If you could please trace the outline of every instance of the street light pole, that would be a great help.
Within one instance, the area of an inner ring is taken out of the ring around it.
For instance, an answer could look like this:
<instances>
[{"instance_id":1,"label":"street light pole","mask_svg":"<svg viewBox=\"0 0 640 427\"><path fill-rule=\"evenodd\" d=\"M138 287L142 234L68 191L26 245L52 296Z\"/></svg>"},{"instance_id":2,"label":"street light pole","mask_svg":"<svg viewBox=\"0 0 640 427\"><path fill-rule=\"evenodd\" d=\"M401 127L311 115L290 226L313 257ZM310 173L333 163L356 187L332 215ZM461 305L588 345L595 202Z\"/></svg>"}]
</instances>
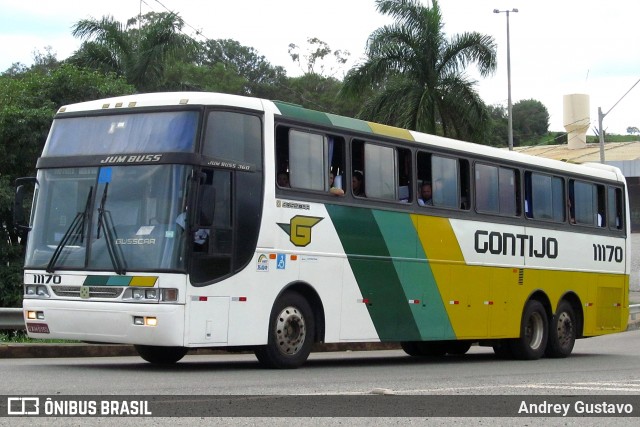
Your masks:
<instances>
[{"instance_id":1,"label":"street light pole","mask_svg":"<svg viewBox=\"0 0 640 427\"><path fill-rule=\"evenodd\" d=\"M493 12L497 14L502 13L506 13L507 31L507 62L508 84L508 142L509 150L513 150L513 134L512 111L511 84L511 77L510 54L510 37L509 18L510 12L518 13L518 9L514 8L511 10L506 10L502 11L495 8Z\"/></svg>"},{"instance_id":2,"label":"street light pole","mask_svg":"<svg viewBox=\"0 0 640 427\"><path fill-rule=\"evenodd\" d=\"M605 163L604 135L603 124L603 120L605 116L609 114L628 93L640 82L639 78L634 84L606 113L603 113L601 107L598 107L598 125L599 139L600 155L600 159L601 163Z\"/></svg>"}]
</instances>

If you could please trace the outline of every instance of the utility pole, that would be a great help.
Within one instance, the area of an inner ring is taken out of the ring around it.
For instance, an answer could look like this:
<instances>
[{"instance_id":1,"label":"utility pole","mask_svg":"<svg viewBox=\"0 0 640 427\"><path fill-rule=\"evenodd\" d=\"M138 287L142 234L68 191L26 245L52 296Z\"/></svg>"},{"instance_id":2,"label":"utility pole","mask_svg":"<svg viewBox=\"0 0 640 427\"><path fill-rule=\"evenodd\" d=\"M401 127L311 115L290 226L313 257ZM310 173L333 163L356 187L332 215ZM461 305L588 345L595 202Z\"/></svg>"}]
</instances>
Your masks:
<instances>
[{"instance_id":1,"label":"utility pole","mask_svg":"<svg viewBox=\"0 0 640 427\"><path fill-rule=\"evenodd\" d=\"M508 84L508 142L509 150L513 150L513 135L512 112L511 83L511 77L510 54L510 37L509 16L510 12L518 13L518 9L514 8L511 10L506 10L502 11L495 8L493 12L497 14L500 13L506 13L507 31L507 62Z\"/></svg>"},{"instance_id":2,"label":"utility pole","mask_svg":"<svg viewBox=\"0 0 640 427\"><path fill-rule=\"evenodd\" d=\"M599 135L600 155L600 159L601 163L605 164L604 136L603 127L603 120L605 116L609 114L628 93L640 82L639 78L633 85L606 113L602 113L601 107L598 107L598 123Z\"/></svg>"}]
</instances>

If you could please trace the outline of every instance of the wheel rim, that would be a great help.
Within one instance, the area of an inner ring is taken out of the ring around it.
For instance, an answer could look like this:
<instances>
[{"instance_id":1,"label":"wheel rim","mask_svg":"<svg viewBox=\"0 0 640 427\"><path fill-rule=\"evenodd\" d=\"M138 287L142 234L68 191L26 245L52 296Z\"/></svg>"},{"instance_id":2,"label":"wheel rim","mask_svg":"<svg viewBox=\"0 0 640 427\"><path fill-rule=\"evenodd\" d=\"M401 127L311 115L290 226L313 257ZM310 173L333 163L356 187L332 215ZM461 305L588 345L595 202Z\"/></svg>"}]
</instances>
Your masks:
<instances>
[{"instance_id":1,"label":"wheel rim","mask_svg":"<svg viewBox=\"0 0 640 427\"><path fill-rule=\"evenodd\" d=\"M300 312L296 307L289 306L283 309L278 316L276 321L275 328L277 347L282 354L289 355L294 355L301 349L305 340L306 332L306 327L304 318Z\"/></svg>"},{"instance_id":2,"label":"wheel rim","mask_svg":"<svg viewBox=\"0 0 640 427\"><path fill-rule=\"evenodd\" d=\"M535 350L539 348L543 340L544 332L544 322L540 313L536 312L531 315L528 321L526 326L525 335L531 349Z\"/></svg>"},{"instance_id":3,"label":"wheel rim","mask_svg":"<svg viewBox=\"0 0 640 427\"><path fill-rule=\"evenodd\" d=\"M559 345L564 348L570 345L573 337L573 323L570 315L566 312L562 312L558 317L557 328L557 336Z\"/></svg>"}]
</instances>

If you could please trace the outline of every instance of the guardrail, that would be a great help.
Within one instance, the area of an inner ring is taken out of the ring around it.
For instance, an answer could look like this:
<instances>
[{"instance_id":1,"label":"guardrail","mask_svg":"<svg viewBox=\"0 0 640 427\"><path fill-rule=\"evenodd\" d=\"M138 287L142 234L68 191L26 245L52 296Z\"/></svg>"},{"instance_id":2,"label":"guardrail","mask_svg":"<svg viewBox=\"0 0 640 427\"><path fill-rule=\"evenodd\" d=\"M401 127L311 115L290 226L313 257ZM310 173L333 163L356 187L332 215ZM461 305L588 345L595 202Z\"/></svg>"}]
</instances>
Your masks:
<instances>
[{"instance_id":1,"label":"guardrail","mask_svg":"<svg viewBox=\"0 0 640 427\"><path fill-rule=\"evenodd\" d=\"M18 330L25 329L25 326L22 309L20 308L0 308L0 330Z\"/></svg>"},{"instance_id":2,"label":"guardrail","mask_svg":"<svg viewBox=\"0 0 640 427\"><path fill-rule=\"evenodd\" d=\"M0 308L0 330L18 330L25 329L25 325L22 310L21 308ZM633 304L629 306L629 326L640 323L640 304Z\"/></svg>"}]
</instances>

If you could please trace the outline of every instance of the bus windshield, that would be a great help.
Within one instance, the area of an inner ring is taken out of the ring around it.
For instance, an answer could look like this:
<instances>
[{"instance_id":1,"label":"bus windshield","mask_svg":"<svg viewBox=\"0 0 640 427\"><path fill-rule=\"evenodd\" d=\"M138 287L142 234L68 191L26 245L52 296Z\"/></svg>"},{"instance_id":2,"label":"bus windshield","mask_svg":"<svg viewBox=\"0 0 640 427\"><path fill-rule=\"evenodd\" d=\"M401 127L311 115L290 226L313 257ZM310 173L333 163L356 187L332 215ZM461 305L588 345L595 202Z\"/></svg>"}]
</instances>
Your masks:
<instances>
[{"instance_id":1,"label":"bus windshield","mask_svg":"<svg viewBox=\"0 0 640 427\"><path fill-rule=\"evenodd\" d=\"M33 212L33 232L29 236L26 258L26 267L45 268L49 271L64 269L110 270L122 274L128 270L184 270L184 219L187 177L191 172L191 167L182 165L140 165L57 169L41 170L38 175L39 186Z\"/></svg>"},{"instance_id":2,"label":"bus windshield","mask_svg":"<svg viewBox=\"0 0 640 427\"><path fill-rule=\"evenodd\" d=\"M181 112L162 112L127 114L99 116L93 117L89 120L85 117L58 118L54 120L51 131L43 152L43 157L108 154L119 153L178 152L194 152L198 115L198 111L183 111Z\"/></svg>"}]
</instances>

